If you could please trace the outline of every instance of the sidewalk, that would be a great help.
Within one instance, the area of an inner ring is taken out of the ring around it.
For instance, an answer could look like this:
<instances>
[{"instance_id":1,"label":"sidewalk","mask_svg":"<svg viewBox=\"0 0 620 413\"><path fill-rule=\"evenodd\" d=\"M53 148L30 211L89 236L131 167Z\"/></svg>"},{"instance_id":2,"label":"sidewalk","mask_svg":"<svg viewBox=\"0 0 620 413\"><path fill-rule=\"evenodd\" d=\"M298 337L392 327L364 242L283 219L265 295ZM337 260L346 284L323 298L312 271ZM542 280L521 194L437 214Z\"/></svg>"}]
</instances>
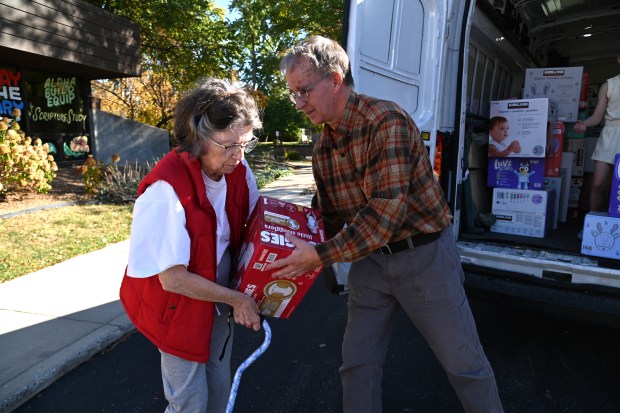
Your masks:
<instances>
[{"instance_id":1,"label":"sidewalk","mask_svg":"<svg viewBox=\"0 0 620 413\"><path fill-rule=\"evenodd\" d=\"M11 412L68 372L133 330L118 298L118 292L127 260L129 241L124 241L94 252L80 256L2 284L0 290L0 412ZM296 169L293 175L279 179L261 190L261 194L299 204L309 206L312 198L313 180L310 163L295 164Z\"/></svg>"}]
</instances>

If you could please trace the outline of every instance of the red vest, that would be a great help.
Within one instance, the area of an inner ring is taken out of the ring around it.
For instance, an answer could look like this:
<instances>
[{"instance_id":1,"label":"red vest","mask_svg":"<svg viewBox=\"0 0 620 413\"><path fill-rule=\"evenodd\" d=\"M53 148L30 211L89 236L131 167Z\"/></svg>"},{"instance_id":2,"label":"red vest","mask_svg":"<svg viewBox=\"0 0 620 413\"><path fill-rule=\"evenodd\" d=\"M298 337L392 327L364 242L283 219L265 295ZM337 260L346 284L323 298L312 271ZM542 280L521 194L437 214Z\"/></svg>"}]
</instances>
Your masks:
<instances>
[{"instance_id":1,"label":"red vest","mask_svg":"<svg viewBox=\"0 0 620 413\"><path fill-rule=\"evenodd\" d=\"M130 319L137 329L163 351L187 360L199 362L207 362L209 358L212 325L215 310L214 303L194 299L178 294L164 291L157 275L145 278L136 278L128 276L126 270L120 290L120 299ZM198 160L191 160L186 153L179 154L174 150L165 156L141 182L138 189L138 196L142 194L149 185L159 180L167 181L174 189L185 211L186 225L190 238L190 258L188 270L214 282L217 273L216 252L216 217L215 212L207 197L200 166ZM232 257L238 249L244 225L249 214L249 191L246 179L246 167L240 163L232 173L225 175L227 185L226 210L230 227L230 246Z\"/></svg>"}]
</instances>

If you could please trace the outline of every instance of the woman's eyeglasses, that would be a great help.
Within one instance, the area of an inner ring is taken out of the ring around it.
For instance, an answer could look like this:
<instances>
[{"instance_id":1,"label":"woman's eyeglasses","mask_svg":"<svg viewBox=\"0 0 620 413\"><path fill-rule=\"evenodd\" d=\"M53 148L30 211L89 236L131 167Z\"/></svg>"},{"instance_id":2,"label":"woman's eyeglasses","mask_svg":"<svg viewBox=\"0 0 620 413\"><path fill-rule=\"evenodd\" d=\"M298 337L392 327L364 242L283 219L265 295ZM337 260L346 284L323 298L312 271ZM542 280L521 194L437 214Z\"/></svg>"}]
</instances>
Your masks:
<instances>
[{"instance_id":1,"label":"woman's eyeglasses","mask_svg":"<svg viewBox=\"0 0 620 413\"><path fill-rule=\"evenodd\" d=\"M257 145L259 141L258 137L253 136L248 142L241 144L236 144L224 145L218 142L210 136L207 137L212 140L216 145L224 149L227 156L231 156L239 151L243 151L245 153L250 153Z\"/></svg>"}]
</instances>

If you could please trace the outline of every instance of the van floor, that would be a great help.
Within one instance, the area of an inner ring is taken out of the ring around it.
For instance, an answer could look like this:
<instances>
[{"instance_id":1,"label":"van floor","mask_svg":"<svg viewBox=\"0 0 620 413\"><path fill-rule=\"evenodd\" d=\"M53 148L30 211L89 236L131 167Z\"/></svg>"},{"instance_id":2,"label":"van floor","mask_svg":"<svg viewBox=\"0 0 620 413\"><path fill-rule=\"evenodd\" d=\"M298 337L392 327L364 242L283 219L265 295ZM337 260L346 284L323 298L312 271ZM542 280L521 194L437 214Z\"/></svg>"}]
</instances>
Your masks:
<instances>
[{"instance_id":1,"label":"van floor","mask_svg":"<svg viewBox=\"0 0 620 413\"><path fill-rule=\"evenodd\" d=\"M513 246L525 248L537 248L559 252L579 254L581 250L581 239L578 238L577 234L583 227L583 217L578 218L568 218L565 223L559 222L557 229L551 231L548 235L543 238L530 237L511 234L506 234L491 232L488 227L478 228L473 231L462 230L460 233L460 239L468 241L480 241L491 242L501 244L509 244Z\"/></svg>"}]
</instances>

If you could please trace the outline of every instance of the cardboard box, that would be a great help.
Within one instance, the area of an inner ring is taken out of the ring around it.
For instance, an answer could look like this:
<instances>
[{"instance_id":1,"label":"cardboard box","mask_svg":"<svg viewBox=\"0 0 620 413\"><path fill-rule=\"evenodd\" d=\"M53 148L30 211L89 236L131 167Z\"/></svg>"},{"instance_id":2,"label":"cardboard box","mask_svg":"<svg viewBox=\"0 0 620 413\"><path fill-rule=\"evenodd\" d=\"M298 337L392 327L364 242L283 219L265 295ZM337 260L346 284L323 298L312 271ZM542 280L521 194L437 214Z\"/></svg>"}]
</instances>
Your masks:
<instances>
[{"instance_id":1,"label":"cardboard box","mask_svg":"<svg viewBox=\"0 0 620 413\"><path fill-rule=\"evenodd\" d=\"M512 100L492 101L490 111L491 122L496 117L502 117L506 119L508 123L508 134L503 143L506 147L513 141L518 141L521 149L519 153L512 152L506 156L510 157L543 158L546 156L546 149L548 137L550 137L549 116L549 99L531 99L527 100ZM491 135L493 133L491 128L489 132L489 148L492 145L501 149L499 144L495 143ZM490 152L488 156L493 156Z\"/></svg>"},{"instance_id":2,"label":"cardboard box","mask_svg":"<svg viewBox=\"0 0 620 413\"><path fill-rule=\"evenodd\" d=\"M552 189L555 191L553 211L552 222L552 229L557 229L559 219L560 207L560 199L561 201L563 187L562 182L562 177L544 177L544 189Z\"/></svg>"},{"instance_id":3,"label":"cardboard box","mask_svg":"<svg viewBox=\"0 0 620 413\"><path fill-rule=\"evenodd\" d=\"M571 218L579 218L579 202L584 181L584 178L581 176L572 176L570 180L570 186L568 204L568 216Z\"/></svg>"},{"instance_id":4,"label":"cardboard box","mask_svg":"<svg viewBox=\"0 0 620 413\"><path fill-rule=\"evenodd\" d=\"M613 217L620 217L620 154L616 154L615 159L614 167L612 173L612 177L610 197L609 206L609 215Z\"/></svg>"},{"instance_id":5,"label":"cardboard box","mask_svg":"<svg viewBox=\"0 0 620 413\"><path fill-rule=\"evenodd\" d=\"M502 188L494 188L492 206L492 212L496 218L496 223L490 228L491 232L503 233L524 236L543 238L552 230L552 219L554 204L555 191L551 189L535 190L506 189Z\"/></svg>"},{"instance_id":6,"label":"cardboard box","mask_svg":"<svg viewBox=\"0 0 620 413\"><path fill-rule=\"evenodd\" d=\"M584 165L584 174L589 172L593 173L595 168L595 161L591 159L598 141L598 137L586 137L586 145Z\"/></svg>"},{"instance_id":7,"label":"cardboard box","mask_svg":"<svg viewBox=\"0 0 620 413\"><path fill-rule=\"evenodd\" d=\"M584 172L585 165L586 151L586 139L568 139L567 150L575 154L573 161L572 176L583 176Z\"/></svg>"},{"instance_id":8,"label":"cardboard box","mask_svg":"<svg viewBox=\"0 0 620 413\"><path fill-rule=\"evenodd\" d=\"M294 245L285 239L285 233L290 233L308 242L317 243L324 241L324 230L319 212L310 208L272 198L261 196L250 218L239 254L234 267L233 288L253 297L258 304L261 315L283 318L289 318L317 277L323 268L319 267L302 275L288 279L275 279L271 277L272 271L266 269L267 265L292 253Z\"/></svg>"},{"instance_id":9,"label":"cardboard box","mask_svg":"<svg viewBox=\"0 0 620 413\"><path fill-rule=\"evenodd\" d=\"M610 217L606 214L602 212L590 212L585 217L582 240L581 253L586 255L590 255L613 259L620 259L620 218L614 217Z\"/></svg>"},{"instance_id":10,"label":"cardboard box","mask_svg":"<svg viewBox=\"0 0 620 413\"><path fill-rule=\"evenodd\" d=\"M588 104L588 97L589 77L589 73L587 72L583 72L582 77L581 91L580 95L579 110L580 112L585 111L587 111L589 107Z\"/></svg>"},{"instance_id":11,"label":"cardboard box","mask_svg":"<svg viewBox=\"0 0 620 413\"><path fill-rule=\"evenodd\" d=\"M565 133L565 124L562 122L554 122L551 126L551 141L547 149L547 155L545 161L545 176L554 177L560 177L561 159L563 150Z\"/></svg>"},{"instance_id":12,"label":"cardboard box","mask_svg":"<svg viewBox=\"0 0 620 413\"><path fill-rule=\"evenodd\" d=\"M572 168L574 155L572 152L563 152L560 171L562 180L563 188L560 197L560 205L559 222L566 222L568 214L568 202L572 172Z\"/></svg>"},{"instance_id":13,"label":"cardboard box","mask_svg":"<svg viewBox=\"0 0 620 413\"><path fill-rule=\"evenodd\" d=\"M582 185L580 191L578 206L578 216L586 213L590 211L590 197L592 190L593 177L593 173L584 173L582 180Z\"/></svg>"},{"instance_id":14,"label":"cardboard box","mask_svg":"<svg viewBox=\"0 0 620 413\"><path fill-rule=\"evenodd\" d=\"M577 133L574 129L575 123L565 123L565 136L568 140L575 139L584 139L586 136L586 132L581 133Z\"/></svg>"},{"instance_id":15,"label":"cardboard box","mask_svg":"<svg viewBox=\"0 0 620 413\"><path fill-rule=\"evenodd\" d=\"M545 163L543 158L488 158L488 167L487 186L494 187L520 189L542 189L544 176Z\"/></svg>"},{"instance_id":16,"label":"cardboard box","mask_svg":"<svg viewBox=\"0 0 620 413\"><path fill-rule=\"evenodd\" d=\"M543 98L547 98L557 106L557 121L574 122L578 119L579 106L582 92L583 67L558 67L556 68L528 68L525 72L525 79L524 98L528 99Z\"/></svg>"}]
</instances>

